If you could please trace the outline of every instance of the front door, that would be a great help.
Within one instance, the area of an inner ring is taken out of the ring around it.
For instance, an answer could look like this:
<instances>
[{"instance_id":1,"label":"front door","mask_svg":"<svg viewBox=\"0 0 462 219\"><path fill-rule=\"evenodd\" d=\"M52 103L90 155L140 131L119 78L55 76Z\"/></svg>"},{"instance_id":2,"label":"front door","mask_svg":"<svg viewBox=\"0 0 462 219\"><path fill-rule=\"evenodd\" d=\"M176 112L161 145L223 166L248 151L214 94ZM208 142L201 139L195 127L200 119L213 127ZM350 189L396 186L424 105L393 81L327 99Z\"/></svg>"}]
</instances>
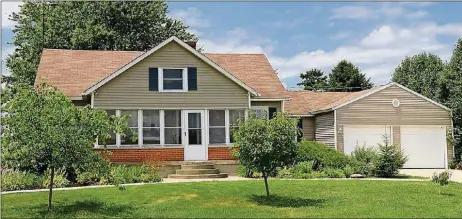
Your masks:
<instances>
[{"instance_id":1,"label":"front door","mask_svg":"<svg viewBox=\"0 0 462 219\"><path fill-rule=\"evenodd\" d=\"M204 114L205 114L203 110L185 110L185 119L184 142L185 151L184 152L184 160L207 160L207 150L205 142L205 134L204 130L205 130L204 124L205 124Z\"/></svg>"}]
</instances>

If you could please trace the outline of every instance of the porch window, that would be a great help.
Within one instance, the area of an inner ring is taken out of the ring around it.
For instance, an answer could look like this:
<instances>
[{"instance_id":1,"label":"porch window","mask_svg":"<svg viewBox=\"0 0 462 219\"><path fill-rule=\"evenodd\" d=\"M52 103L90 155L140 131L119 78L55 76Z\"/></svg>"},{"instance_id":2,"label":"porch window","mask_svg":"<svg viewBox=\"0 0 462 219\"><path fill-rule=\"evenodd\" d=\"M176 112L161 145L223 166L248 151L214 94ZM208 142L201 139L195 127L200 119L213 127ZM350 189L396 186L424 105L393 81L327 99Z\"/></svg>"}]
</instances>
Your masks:
<instances>
[{"instance_id":1,"label":"porch window","mask_svg":"<svg viewBox=\"0 0 462 219\"><path fill-rule=\"evenodd\" d=\"M225 144L226 142L226 135L225 114L226 110L209 110L209 143L214 144Z\"/></svg>"},{"instance_id":2,"label":"porch window","mask_svg":"<svg viewBox=\"0 0 462 219\"><path fill-rule=\"evenodd\" d=\"M131 116L128 120L128 125L130 129L131 129L137 133L138 133L138 110L121 110L121 116L127 115L131 115ZM128 145L132 146L134 145L138 145L138 139L134 141L132 139L133 135L131 133L127 132L126 131L125 136L120 136L120 140L121 145L125 145L126 146Z\"/></svg>"},{"instance_id":3,"label":"porch window","mask_svg":"<svg viewBox=\"0 0 462 219\"><path fill-rule=\"evenodd\" d=\"M160 111L158 110L143 110L143 124L142 122L143 127L142 132L143 130L143 144L146 145L159 145L160 143Z\"/></svg>"},{"instance_id":4,"label":"porch window","mask_svg":"<svg viewBox=\"0 0 462 219\"><path fill-rule=\"evenodd\" d=\"M110 137L107 139L106 140L106 145L109 146L115 146L116 144L116 133L114 132L109 132ZM108 116L108 117L117 115L116 114L116 110L105 110ZM98 143L99 145L103 145L103 143L102 139L98 138Z\"/></svg>"},{"instance_id":5,"label":"porch window","mask_svg":"<svg viewBox=\"0 0 462 219\"><path fill-rule=\"evenodd\" d=\"M229 135L230 143L234 143L233 131L234 132L238 127L239 129L239 119L242 120L246 119L245 118L245 110L229 110Z\"/></svg>"},{"instance_id":6,"label":"porch window","mask_svg":"<svg viewBox=\"0 0 462 219\"><path fill-rule=\"evenodd\" d=\"M251 109L251 114L252 116L256 116L258 118L268 118L268 107L266 106L253 106Z\"/></svg>"},{"instance_id":7,"label":"porch window","mask_svg":"<svg viewBox=\"0 0 462 219\"><path fill-rule=\"evenodd\" d=\"M164 113L164 140L164 144L171 145L181 145L182 143L181 136L182 138L182 125L181 110L165 110Z\"/></svg>"}]
</instances>

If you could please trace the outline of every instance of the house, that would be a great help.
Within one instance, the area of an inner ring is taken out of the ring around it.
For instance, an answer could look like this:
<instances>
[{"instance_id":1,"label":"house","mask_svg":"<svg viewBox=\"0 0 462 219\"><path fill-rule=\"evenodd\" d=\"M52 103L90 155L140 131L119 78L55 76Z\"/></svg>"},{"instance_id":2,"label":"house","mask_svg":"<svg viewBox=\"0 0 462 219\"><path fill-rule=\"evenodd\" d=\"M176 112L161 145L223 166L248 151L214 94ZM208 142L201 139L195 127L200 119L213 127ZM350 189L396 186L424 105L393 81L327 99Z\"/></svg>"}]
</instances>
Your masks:
<instances>
[{"instance_id":1,"label":"house","mask_svg":"<svg viewBox=\"0 0 462 219\"><path fill-rule=\"evenodd\" d=\"M107 146L112 152L111 161L121 163L138 163L150 157L172 163L186 161L215 161L216 165L235 164L231 151L233 139L230 129L238 127L237 119L246 117L250 109L260 116L264 116L263 111L268 111L270 117L274 112L283 111L302 118L300 124L303 131L303 138L320 141L348 154L358 145L375 145L383 140L383 135L387 136L410 156L406 168L445 168L454 148L446 140L452 129L450 110L439 104L396 83L392 83L364 91L351 93L335 92L286 91L264 54L222 54L200 53L192 46L175 37L171 37L148 52L69 50L44 49L37 73L36 84L43 81L56 86L68 96L78 106L90 105L94 108L105 109L110 114L119 116L130 114L129 126L138 132L138 140L132 141L131 136L123 137L113 134ZM97 143L94 150L102 150Z\"/></svg>"}]
</instances>

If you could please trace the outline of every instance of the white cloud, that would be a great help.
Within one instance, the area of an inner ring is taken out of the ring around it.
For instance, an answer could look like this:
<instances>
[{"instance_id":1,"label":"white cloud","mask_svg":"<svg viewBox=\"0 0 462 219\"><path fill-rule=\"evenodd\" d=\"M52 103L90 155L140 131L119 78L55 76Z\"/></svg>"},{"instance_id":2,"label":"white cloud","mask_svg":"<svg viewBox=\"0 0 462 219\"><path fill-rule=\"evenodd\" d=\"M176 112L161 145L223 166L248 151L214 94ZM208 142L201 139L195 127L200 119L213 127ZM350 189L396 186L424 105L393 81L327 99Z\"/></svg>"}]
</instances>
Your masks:
<instances>
[{"instance_id":1,"label":"white cloud","mask_svg":"<svg viewBox=\"0 0 462 219\"><path fill-rule=\"evenodd\" d=\"M374 11L367 7L363 6L341 6L343 7L334 8L332 11L333 15L329 18L334 19L367 19L373 17L375 17Z\"/></svg>"},{"instance_id":2,"label":"white cloud","mask_svg":"<svg viewBox=\"0 0 462 219\"><path fill-rule=\"evenodd\" d=\"M378 3L373 6L365 6L361 5L353 6L343 6L336 8L332 9L332 14L330 19L341 19L364 20L370 19L397 18L402 18L417 19L425 17L428 15L428 11L420 10L414 11L406 9L405 5L393 3L384 3L378 4Z\"/></svg>"},{"instance_id":3,"label":"white cloud","mask_svg":"<svg viewBox=\"0 0 462 219\"><path fill-rule=\"evenodd\" d=\"M8 19L9 15L11 15L13 11L14 12L18 12L19 10L19 6L22 5L22 2L1 2L2 20L2 28L7 28L11 29L15 24L16 23Z\"/></svg>"},{"instance_id":4,"label":"white cloud","mask_svg":"<svg viewBox=\"0 0 462 219\"><path fill-rule=\"evenodd\" d=\"M207 19L203 17L203 15L201 11L194 7L191 7L184 10L183 9L177 10L172 11L169 13L171 17L181 20L192 28L194 29L199 28L209 27L211 25L210 20Z\"/></svg>"}]
</instances>

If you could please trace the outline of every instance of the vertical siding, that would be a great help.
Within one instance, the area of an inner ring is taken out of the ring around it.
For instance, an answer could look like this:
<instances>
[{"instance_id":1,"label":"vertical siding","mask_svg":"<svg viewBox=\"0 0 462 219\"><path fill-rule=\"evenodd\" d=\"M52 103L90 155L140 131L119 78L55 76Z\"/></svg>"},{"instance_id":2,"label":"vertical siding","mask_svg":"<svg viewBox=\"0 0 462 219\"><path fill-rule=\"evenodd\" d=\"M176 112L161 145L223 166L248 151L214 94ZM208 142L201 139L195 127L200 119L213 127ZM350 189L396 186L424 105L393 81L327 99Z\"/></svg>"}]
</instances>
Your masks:
<instances>
[{"instance_id":1,"label":"vertical siding","mask_svg":"<svg viewBox=\"0 0 462 219\"><path fill-rule=\"evenodd\" d=\"M328 113L322 114L316 116L315 119L315 140L326 144L331 148L335 148L335 143L334 122L334 115L333 111Z\"/></svg>"},{"instance_id":2,"label":"vertical siding","mask_svg":"<svg viewBox=\"0 0 462 219\"><path fill-rule=\"evenodd\" d=\"M448 163L451 163L454 159L454 151L453 138L452 127L448 127L447 129L446 127L447 135L446 133L447 139L447 149L448 159Z\"/></svg>"},{"instance_id":3,"label":"vertical siding","mask_svg":"<svg viewBox=\"0 0 462 219\"><path fill-rule=\"evenodd\" d=\"M396 148L400 150L401 148L401 135L400 126L393 126L392 129L392 135L393 143L396 147Z\"/></svg>"},{"instance_id":4,"label":"vertical siding","mask_svg":"<svg viewBox=\"0 0 462 219\"><path fill-rule=\"evenodd\" d=\"M337 150L341 152L344 152L344 140L343 125L337 125Z\"/></svg>"},{"instance_id":5,"label":"vertical siding","mask_svg":"<svg viewBox=\"0 0 462 219\"><path fill-rule=\"evenodd\" d=\"M96 108L194 108L217 107L233 107L248 108L248 92L237 84L198 58L175 42L171 42L104 85L96 91L94 104ZM178 68L197 67L197 91L179 92L173 93L153 91L149 91L148 81L149 77L148 70L151 67L169 67Z\"/></svg>"},{"instance_id":6,"label":"vertical siding","mask_svg":"<svg viewBox=\"0 0 462 219\"><path fill-rule=\"evenodd\" d=\"M277 112L281 112L282 108L281 105L281 101L251 101L251 106L264 106L273 107L277 108Z\"/></svg>"},{"instance_id":7,"label":"vertical siding","mask_svg":"<svg viewBox=\"0 0 462 219\"><path fill-rule=\"evenodd\" d=\"M314 117L302 117L303 128L302 130L303 134L303 138L309 140L315 140L315 128Z\"/></svg>"}]
</instances>

